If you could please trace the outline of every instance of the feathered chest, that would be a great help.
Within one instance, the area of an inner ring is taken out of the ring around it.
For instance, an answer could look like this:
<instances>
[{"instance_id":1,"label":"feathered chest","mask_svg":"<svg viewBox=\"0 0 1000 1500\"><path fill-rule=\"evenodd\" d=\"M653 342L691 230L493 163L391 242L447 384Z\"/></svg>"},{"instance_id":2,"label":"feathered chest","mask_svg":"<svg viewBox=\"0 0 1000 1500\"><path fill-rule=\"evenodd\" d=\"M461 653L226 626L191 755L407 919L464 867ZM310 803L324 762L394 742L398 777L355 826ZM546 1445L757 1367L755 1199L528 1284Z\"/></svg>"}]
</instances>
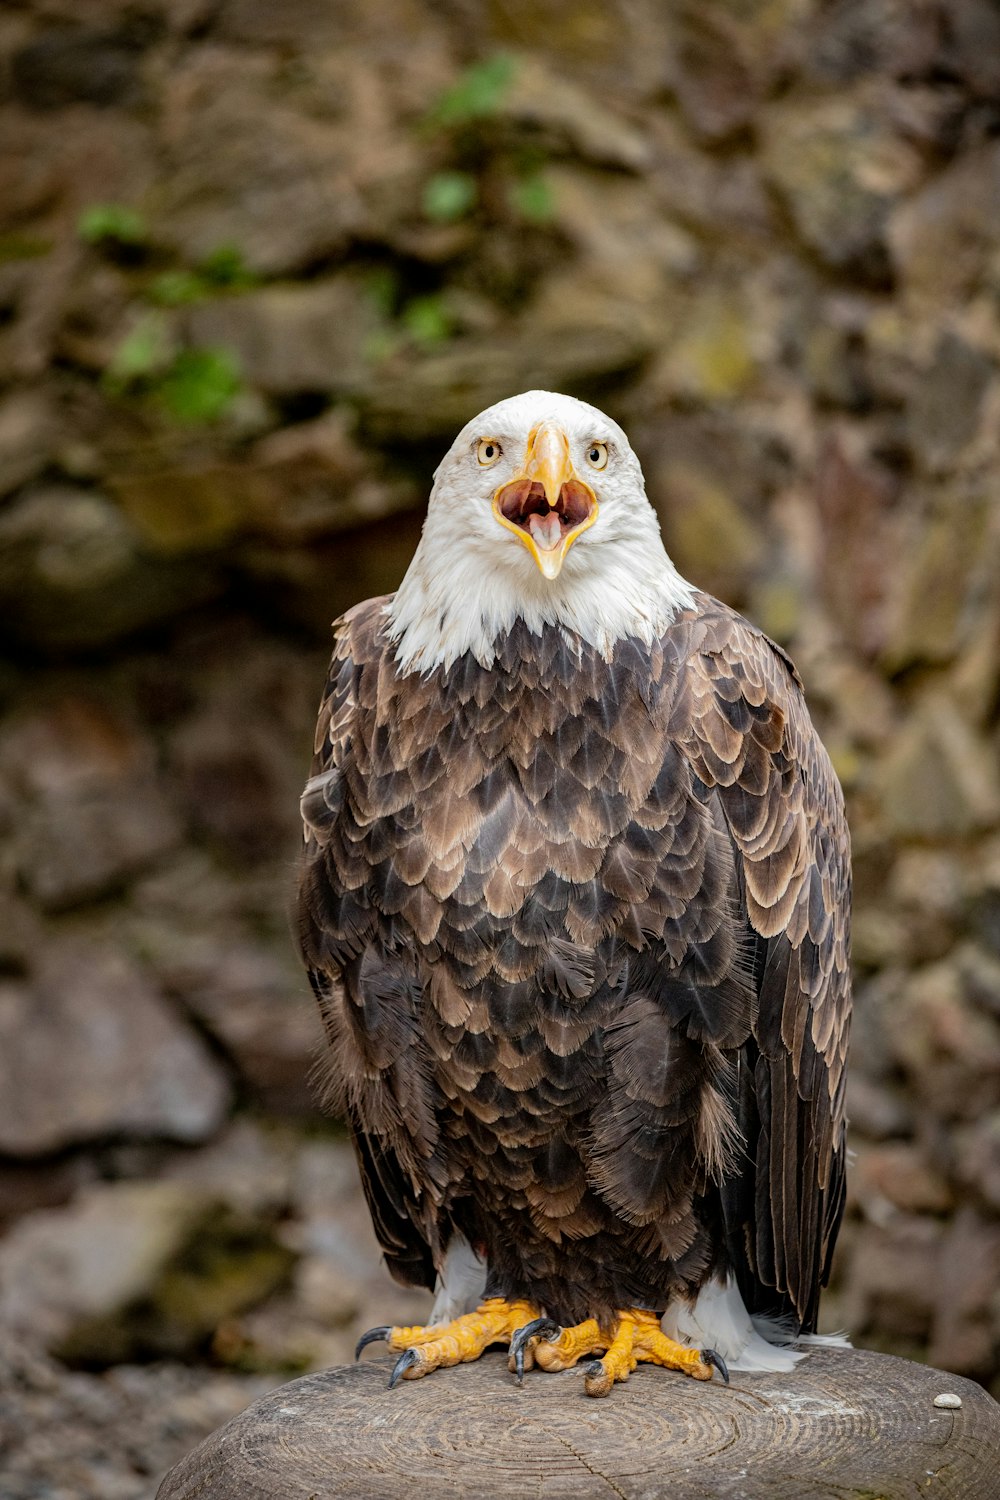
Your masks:
<instances>
[{"instance_id":1,"label":"feathered chest","mask_svg":"<svg viewBox=\"0 0 1000 1500\"><path fill-rule=\"evenodd\" d=\"M356 684L356 704L335 819L327 821L328 853L338 884L401 931L408 928L420 947L466 985L488 976L511 983L533 972L567 990L591 991L596 955L611 940L636 950L662 943L676 958L717 931L732 870L730 848L669 729L677 676L658 648L651 654L625 644L612 661L569 647L555 631L552 638L509 639L489 670L466 658L448 672L400 678L385 668Z\"/></svg>"}]
</instances>

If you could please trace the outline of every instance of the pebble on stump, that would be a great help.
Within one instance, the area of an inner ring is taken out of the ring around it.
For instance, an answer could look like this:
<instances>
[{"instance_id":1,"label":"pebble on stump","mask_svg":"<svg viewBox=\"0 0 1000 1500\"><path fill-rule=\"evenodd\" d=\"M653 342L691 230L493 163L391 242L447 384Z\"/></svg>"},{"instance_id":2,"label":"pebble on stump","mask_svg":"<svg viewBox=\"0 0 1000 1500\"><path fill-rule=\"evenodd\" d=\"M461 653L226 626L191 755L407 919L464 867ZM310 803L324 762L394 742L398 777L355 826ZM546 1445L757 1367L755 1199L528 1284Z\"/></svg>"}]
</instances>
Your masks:
<instances>
[{"instance_id":1,"label":"pebble on stump","mask_svg":"<svg viewBox=\"0 0 1000 1500\"><path fill-rule=\"evenodd\" d=\"M347 1496L387 1500L487 1500L545 1496L543 1500L799 1500L902 1500L930 1496L969 1500L995 1500L1000 1491L995 1464L1000 1448L1000 1405L970 1381L887 1355L840 1349L814 1351L791 1374L734 1372L731 1385L698 1382L643 1366L601 1402L585 1397L581 1371L529 1374L519 1390L501 1353L386 1390L392 1360L385 1358L304 1377L272 1391L210 1436L163 1478L156 1500L330 1500ZM959 1407L941 1408L934 1400L943 1389L960 1396Z\"/></svg>"}]
</instances>

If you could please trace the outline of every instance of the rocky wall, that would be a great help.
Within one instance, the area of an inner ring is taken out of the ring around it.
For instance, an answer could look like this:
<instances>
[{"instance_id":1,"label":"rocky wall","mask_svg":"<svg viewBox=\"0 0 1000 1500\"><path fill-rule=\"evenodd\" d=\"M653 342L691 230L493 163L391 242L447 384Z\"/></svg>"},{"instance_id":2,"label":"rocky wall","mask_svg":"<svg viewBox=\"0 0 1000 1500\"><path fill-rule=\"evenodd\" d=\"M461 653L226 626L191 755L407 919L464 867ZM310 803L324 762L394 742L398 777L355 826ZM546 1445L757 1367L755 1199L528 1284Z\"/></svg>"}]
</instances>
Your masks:
<instances>
[{"instance_id":1,"label":"rocky wall","mask_svg":"<svg viewBox=\"0 0 1000 1500\"><path fill-rule=\"evenodd\" d=\"M14 1498L31 1494L140 1495L149 1475L278 1372L344 1356L358 1326L421 1307L380 1278L345 1145L323 1121L308 1080L318 1029L292 954L286 915L298 836L296 810L334 614L394 585L412 552L433 465L456 428L491 399L539 384L596 399L629 429L679 568L754 618L793 652L848 796L855 845L857 1013L850 1094L855 1167L826 1326L995 1384L1000 1380L1000 13L993 0L694 0L473 4L466 0L26 0L0 13L0 1218L0 1313L15 1404L0 1437ZM126 1431L154 1405L168 1415L138 1441Z\"/></svg>"}]
</instances>

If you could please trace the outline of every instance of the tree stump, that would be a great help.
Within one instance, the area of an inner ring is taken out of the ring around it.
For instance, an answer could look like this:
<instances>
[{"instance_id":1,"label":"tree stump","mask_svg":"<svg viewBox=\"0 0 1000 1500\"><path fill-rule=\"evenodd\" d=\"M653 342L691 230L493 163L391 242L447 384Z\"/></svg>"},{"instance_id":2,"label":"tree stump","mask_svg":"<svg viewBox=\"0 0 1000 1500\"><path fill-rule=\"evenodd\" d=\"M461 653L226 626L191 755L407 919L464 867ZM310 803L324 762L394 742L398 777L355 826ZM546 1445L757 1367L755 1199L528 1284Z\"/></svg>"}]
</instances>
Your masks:
<instances>
[{"instance_id":1,"label":"tree stump","mask_svg":"<svg viewBox=\"0 0 1000 1500\"><path fill-rule=\"evenodd\" d=\"M518 1389L501 1353L386 1390L391 1357L300 1378L265 1396L209 1437L164 1477L156 1500L330 1500L334 1497L369 1497L373 1500L467 1500L545 1496L543 1500L660 1500L835 1500L900 1500L929 1496L995 1500L1000 1493L1000 1405L969 1380L864 1350L816 1350L790 1374L734 1374L728 1389L718 1378L707 1384L645 1366L603 1400L585 1397L581 1372L528 1373ZM945 1392L961 1397L960 1409L935 1408L934 1398Z\"/></svg>"}]
</instances>

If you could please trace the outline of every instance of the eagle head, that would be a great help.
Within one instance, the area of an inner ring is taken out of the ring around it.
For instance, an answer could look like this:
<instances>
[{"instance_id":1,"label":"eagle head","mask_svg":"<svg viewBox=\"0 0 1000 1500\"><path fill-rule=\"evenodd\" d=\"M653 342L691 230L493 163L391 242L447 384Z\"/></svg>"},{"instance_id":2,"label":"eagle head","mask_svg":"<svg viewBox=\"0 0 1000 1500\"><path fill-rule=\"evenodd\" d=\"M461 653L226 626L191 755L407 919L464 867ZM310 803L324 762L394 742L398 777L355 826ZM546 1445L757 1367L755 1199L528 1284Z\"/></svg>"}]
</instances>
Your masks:
<instances>
[{"instance_id":1,"label":"eagle head","mask_svg":"<svg viewBox=\"0 0 1000 1500\"><path fill-rule=\"evenodd\" d=\"M534 390L500 401L473 418L458 435L436 470L422 540L398 593L388 607L400 665L422 669L449 663L468 650L488 666L497 636L521 619L535 632L552 625L570 631L607 653L618 639L631 634L650 640L692 595L664 551L656 514L646 495L641 467L622 428L598 408L565 394Z\"/></svg>"}]
</instances>

